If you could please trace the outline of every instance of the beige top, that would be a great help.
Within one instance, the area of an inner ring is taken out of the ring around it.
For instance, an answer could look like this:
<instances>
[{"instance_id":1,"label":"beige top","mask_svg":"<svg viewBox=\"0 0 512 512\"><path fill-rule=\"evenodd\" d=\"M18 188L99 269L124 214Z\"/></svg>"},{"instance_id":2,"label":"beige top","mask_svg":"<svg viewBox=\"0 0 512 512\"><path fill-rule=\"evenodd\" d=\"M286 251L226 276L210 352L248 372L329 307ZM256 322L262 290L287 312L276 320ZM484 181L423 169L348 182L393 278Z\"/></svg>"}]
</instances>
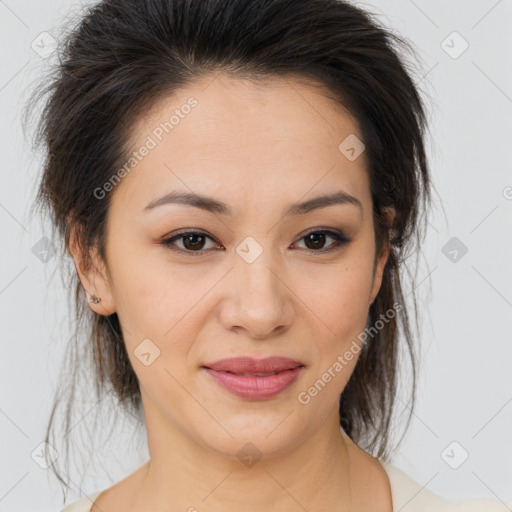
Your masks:
<instances>
[{"instance_id":1,"label":"beige top","mask_svg":"<svg viewBox=\"0 0 512 512\"><path fill-rule=\"evenodd\" d=\"M467 499L451 501L433 493L410 478L405 473L386 462L380 461L388 476L390 483L393 506L393 512L505 512L507 507L512 511L512 502L505 505L502 501L482 499ZM103 491L98 491L67 506L60 512L90 512L94 501Z\"/></svg>"}]
</instances>

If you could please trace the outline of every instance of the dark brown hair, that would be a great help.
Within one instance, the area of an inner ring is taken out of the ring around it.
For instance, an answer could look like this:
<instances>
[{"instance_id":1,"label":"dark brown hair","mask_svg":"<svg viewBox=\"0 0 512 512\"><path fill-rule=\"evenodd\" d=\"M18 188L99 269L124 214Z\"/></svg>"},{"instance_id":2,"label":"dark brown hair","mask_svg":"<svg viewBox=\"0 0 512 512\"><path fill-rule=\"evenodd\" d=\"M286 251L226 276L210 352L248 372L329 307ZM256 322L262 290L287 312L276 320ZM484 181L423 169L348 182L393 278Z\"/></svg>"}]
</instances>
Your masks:
<instances>
[{"instance_id":1,"label":"dark brown hair","mask_svg":"<svg viewBox=\"0 0 512 512\"><path fill-rule=\"evenodd\" d=\"M25 114L44 99L34 137L34 146L45 150L44 165L35 205L50 216L63 266L70 263L69 241L72 230L85 256L95 247L105 262L105 228L110 196L100 201L92 192L103 185L127 160L127 141L136 120L167 95L208 74L220 72L236 78L263 79L294 77L312 79L353 115L361 127L371 186L377 258L390 239L390 252L379 293L369 309L368 326L372 326L398 303L403 307L364 345L352 376L340 398L340 422L347 434L363 449L384 460L389 457L402 347L411 365L411 376L408 427L415 399L417 365L414 339L399 273L416 240L418 250L426 225L419 222L431 196L431 183L425 149L425 136L428 129L425 105L414 82L405 53L417 56L409 43L382 26L374 15L341 0L105 0L86 10L60 44L57 63L50 73L49 82L35 91ZM55 414L59 406L65 404L64 439L68 443L79 368L91 361L97 400L109 395L115 397L122 409L142 419L139 384L126 352L117 314L106 316L93 313L88 306L77 274L71 266L74 293L76 330L69 345L68 369L72 382L63 381L51 413L45 440L53 446L58 445ZM397 214L390 230L385 224L385 208L392 206ZM414 312L418 327L414 280L411 274ZM69 483L59 475L58 461L52 466L58 478L69 487Z\"/></svg>"}]
</instances>

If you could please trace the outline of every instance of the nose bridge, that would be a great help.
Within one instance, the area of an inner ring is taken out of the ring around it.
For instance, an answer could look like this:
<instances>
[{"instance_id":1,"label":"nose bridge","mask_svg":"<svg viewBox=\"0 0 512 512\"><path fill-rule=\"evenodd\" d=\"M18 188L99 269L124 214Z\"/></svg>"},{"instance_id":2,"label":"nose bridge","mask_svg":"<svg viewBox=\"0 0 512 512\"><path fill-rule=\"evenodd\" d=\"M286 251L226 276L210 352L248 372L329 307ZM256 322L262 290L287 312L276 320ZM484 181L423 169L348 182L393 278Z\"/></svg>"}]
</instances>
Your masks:
<instances>
[{"instance_id":1,"label":"nose bridge","mask_svg":"<svg viewBox=\"0 0 512 512\"><path fill-rule=\"evenodd\" d=\"M252 236L248 236L240 243L236 249L235 268L236 275L243 292L243 297L247 304L251 304L254 299L254 307L260 309L266 305L273 308L273 304L278 298L279 290L277 273L275 269L276 265L276 259L270 246L270 237L256 239Z\"/></svg>"},{"instance_id":2,"label":"nose bridge","mask_svg":"<svg viewBox=\"0 0 512 512\"><path fill-rule=\"evenodd\" d=\"M288 296L287 289L279 275L281 266L272 251L270 237L261 238L257 241L254 237L248 236L237 246L233 266L232 288L230 292L231 298L230 314L224 317L224 321L230 322L226 327L242 327L250 331L252 336L257 337L267 336L274 330L290 323L293 309Z\"/></svg>"}]
</instances>

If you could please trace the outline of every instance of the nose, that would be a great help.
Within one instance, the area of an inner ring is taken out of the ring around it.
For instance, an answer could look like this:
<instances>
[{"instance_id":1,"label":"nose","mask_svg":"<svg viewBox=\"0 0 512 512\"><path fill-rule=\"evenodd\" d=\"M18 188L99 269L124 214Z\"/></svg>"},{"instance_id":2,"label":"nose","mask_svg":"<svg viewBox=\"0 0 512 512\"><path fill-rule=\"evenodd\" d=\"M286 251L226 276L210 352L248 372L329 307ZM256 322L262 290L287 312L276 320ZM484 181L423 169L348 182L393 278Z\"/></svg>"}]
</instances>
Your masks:
<instances>
[{"instance_id":1,"label":"nose","mask_svg":"<svg viewBox=\"0 0 512 512\"><path fill-rule=\"evenodd\" d=\"M270 251L263 251L255 261L249 262L242 257L236 255L234 259L234 266L226 283L225 296L222 302L219 317L225 329L233 331L246 331L248 336L258 340L267 339L282 334L291 326L294 315L294 295L286 278L284 271L276 266L270 255Z\"/></svg>"}]
</instances>

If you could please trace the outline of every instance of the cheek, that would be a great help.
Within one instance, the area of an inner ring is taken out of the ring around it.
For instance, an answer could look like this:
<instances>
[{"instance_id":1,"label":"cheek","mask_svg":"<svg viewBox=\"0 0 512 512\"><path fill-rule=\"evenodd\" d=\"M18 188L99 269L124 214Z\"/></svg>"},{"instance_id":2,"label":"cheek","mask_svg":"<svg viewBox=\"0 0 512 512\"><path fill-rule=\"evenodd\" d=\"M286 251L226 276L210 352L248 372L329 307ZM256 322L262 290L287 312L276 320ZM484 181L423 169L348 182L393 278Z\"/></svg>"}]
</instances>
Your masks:
<instances>
[{"instance_id":1,"label":"cheek","mask_svg":"<svg viewBox=\"0 0 512 512\"><path fill-rule=\"evenodd\" d=\"M317 394L322 396L316 403L318 407L329 407L332 403L337 401L351 376L359 357L362 346L362 336L367 323L369 308L368 300L371 281L371 268L364 268L359 261L351 265L346 265L333 274L321 291L309 294L310 308L315 314L307 316L315 322L315 342L316 360L312 368L315 378L310 384L314 387L314 382L317 378L326 386L320 385L322 392ZM311 393L316 393L315 389L311 389Z\"/></svg>"},{"instance_id":2,"label":"cheek","mask_svg":"<svg viewBox=\"0 0 512 512\"><path fill-rule=\"evenodd\" d=\"M117 312L124 332L127 345L134 346L141 342L145 338L153 339L159 346L163 340L169 337L176 324L180 326L179 321L197 300L196 294L193 290L195 285L188 281L161 258L159 260L148 256L158 252L158 248L139 250L135 249L136 245L132 245L132 251L128 250L128 244L119 243L116 250L111 251L112 292Z\"/></svg>"},{"instance_id":3,"label":"cheek","mask_svg":"<svg viewBox=\"0 0 512 512\"><path fill-rule=\"evenodd\" d=\"M356 331L364 329L368 315L371 284L371 265L360 260L354 259L330 270L328 274L310 276L307 282L302 281L302 290L298 294L324 327L325 334L334 334L336 340L343 340L352 335Z\"/></svg>"},{"instance_id":4,"label":"cheek","mask_svg":"<svg viewBox=\"0 0 512 512\"><path fill-rule=\"evenodd\" d=\"M193 276L188 272L176 272L172 275L169 264L160 268L146 266L126 281L126 287L120 300L119 315L123 329L125 344L135 371L143 386L153 395L162 397L173 396L184 399L173 377L179 382L186 382L197 369L195 365L201 360L202 354L197 354L197 343L205 324L205 319L213 307L210 295L213 282L218 281L202 276ZM150 353L154 349L158 354L158 358L146 368L137 358L137 354L143 353L141 347L147 345Z\"/></svg>"}]
</instances>

